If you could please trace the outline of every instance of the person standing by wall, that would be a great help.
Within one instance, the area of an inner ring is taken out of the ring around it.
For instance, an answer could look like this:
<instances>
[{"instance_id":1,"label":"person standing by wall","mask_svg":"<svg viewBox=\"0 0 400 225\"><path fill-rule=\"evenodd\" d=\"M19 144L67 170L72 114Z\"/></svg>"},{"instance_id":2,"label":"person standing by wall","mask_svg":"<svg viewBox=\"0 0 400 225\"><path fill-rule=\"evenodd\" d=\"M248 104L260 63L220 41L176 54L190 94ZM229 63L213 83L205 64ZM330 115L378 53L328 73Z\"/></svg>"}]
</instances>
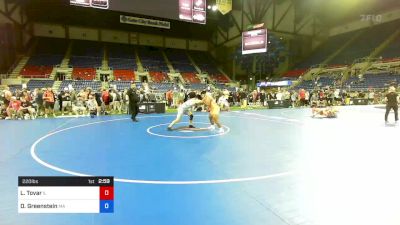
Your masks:
<instances>
[{"instance_id":1,"label":"person standing by wall","mask_svg":"<svg viewBox=\"0 0 400 225\"><path fill-rule=\"evenodd\" d=\"M138 120L136 118L137 115L139 111L139 107L138 104L140 100L136 90L136 87L132 87L128 90L127 94L129 99L129 109L131 116L132 121L134 122L138 122Z\"/></svg>"},{"instance_id":2,"label":"person standing by wall","mask_svg":"<svg viewBox=\"0 0 400 225\"><path fill-rule=\"evenodd\" d=\"M395 116L395 121L397 124L398 120L398 111L399 97L397 93L396 92L396 88L393 86L392 85L389 89L389 93L385 95L386 109L385 118L385 122L388 123L388 115L392 108L394 110Z\"/></svg>"}]
</instances>

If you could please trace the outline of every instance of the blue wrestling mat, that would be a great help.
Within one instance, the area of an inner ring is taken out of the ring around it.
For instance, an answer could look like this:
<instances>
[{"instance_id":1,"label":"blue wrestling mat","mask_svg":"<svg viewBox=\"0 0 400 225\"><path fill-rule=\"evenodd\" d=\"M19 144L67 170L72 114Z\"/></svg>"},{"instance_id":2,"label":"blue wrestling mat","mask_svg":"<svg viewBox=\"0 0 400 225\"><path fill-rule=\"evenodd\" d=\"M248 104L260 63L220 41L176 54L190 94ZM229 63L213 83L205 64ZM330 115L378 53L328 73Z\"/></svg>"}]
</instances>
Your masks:
<instances>
[{"instance_id":1,"label":"blue wrestling mat","mask_svg":"<svg viewBox=\"0 0 400 225\"><path fill-rule=\"evenodd\" d=\"M224 126L224 133L208 130L208 115L204 113L195 113L194 125L201 130L181 130L167 131L167 125L175 118L175 114L151 115L140 115L138 123L132 123L128 116L105 116L92 119L87 117L74 118L41 119L30 121L0 121L1 152L0 157L1 192L0 225L72 225L76 224L173 225L219 225L223 224L236 225L311 225L400 224L400 207L396 203L400 198L398 175L400 154L398 140L400 132L399 126L388 127L384 125L383 111L372 107L342 107L336 119L310 119L311 109L287 109L227 112L221 114L221 121ZM114 176L114 214L17 214L17 176L87 176ZM188 118L186 117L176 127L187 126Z\"/></svg>"}]
</instances>

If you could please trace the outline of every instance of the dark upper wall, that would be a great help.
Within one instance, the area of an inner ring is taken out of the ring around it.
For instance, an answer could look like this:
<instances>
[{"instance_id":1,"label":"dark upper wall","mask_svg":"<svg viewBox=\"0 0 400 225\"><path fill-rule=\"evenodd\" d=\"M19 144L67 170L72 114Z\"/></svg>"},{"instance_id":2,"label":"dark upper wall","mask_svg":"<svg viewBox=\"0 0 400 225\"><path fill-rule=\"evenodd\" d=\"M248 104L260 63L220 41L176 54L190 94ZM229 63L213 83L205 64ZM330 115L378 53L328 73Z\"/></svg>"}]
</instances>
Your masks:
<instances>
[{"instance_id":1,"label":"dark upper wall","mask_svg":"<svg viewBox=\"0 0 400 225\"><path fill-rule=\"evenodd\" d=\"M64 24L111 29L124 30L128 31L145 33L186 38L209 40L215 28L215 20L210 19L207 21L207 25L195 24L173 20L135 14L117 12L98 9L70 6L68 1L46 0L31 0L26 3L28 17L33 21L40 22ZM124 24L120 24L120 15L124 15L142 17L167 21L171 22L171 29L162 29L140 26Z\"/></svg>"}]
</instances>

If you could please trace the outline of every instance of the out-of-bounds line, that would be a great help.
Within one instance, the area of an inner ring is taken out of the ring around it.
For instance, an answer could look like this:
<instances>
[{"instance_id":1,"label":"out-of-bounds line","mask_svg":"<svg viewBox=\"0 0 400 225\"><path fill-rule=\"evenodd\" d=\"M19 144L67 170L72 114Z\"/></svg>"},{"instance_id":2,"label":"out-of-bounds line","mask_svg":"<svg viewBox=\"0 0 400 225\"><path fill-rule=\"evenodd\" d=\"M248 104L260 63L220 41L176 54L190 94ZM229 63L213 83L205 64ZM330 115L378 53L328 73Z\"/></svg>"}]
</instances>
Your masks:
<instances>
[{"instance_id":1,"label":"out-of-bounds line","mask_svg":"<svg viewBox=\"0 0 400 225\"><path fill-rule=\"evenodd\" d=\"M285 172L267 175L261 176L250 177L238 178L229 179L209 180L185 181L167 181L145 180L139 180L121 179L118 178L114 181L129 183L153 184L166 185L190 185L209 184L213 184L232 183L262 180L266 180L274 178L289 176L294 174L294 172L290 171L286 172Z\"/></svg>"},{"instance_id":2,"label":"out-of-bounds line","mask_svg":"<svg viewBox=\"0 0 400 225\"><path fill-rule=\"evenodd\" d=\"M234 113L243 115L252 116L256 116L268 119L281 121L288 122L294 122L300 124L302 124L303 123L299 120L285 117L271 116L256 113L248 112L236 112ZM255 119L257 118L252 118Z\"/></svg>"}]
</instances>

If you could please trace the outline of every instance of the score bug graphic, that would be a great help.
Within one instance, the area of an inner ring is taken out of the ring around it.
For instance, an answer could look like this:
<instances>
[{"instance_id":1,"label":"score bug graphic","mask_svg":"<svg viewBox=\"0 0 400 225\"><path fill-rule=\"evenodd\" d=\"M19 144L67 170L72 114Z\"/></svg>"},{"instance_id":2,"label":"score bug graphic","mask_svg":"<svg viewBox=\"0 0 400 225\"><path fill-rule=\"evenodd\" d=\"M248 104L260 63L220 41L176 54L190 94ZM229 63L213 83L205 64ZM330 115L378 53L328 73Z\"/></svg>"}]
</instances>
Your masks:
<instances>
[{"instance_id":1,"label":"score bug graphic","mask_svg":"<svg viewBox=\"0 0 400 225\"><path fill-rule=\"evenodd\" d=\"M19 177L18 184L18 212L21 213L114 213L114 182L113 177Z\"/></svg>"}]
</instances>

